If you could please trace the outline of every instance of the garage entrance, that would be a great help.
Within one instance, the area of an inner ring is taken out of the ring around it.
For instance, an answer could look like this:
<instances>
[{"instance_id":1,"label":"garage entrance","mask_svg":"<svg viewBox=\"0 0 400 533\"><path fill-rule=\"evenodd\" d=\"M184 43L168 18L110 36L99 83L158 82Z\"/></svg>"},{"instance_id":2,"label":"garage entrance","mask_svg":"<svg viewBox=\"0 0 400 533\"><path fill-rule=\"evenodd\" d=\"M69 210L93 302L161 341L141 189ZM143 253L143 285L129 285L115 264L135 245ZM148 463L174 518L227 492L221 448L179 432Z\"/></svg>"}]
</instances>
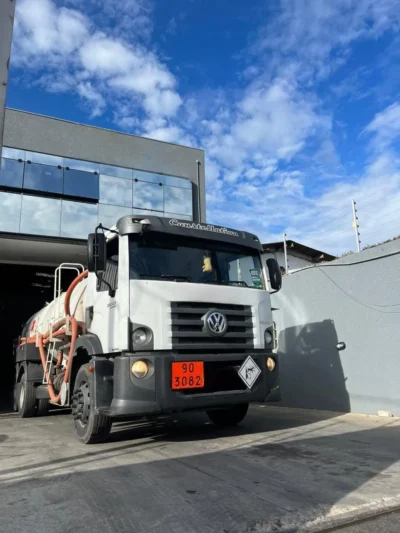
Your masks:
<instances>
[{"instance_id":1,"label":"garage entrance","mask_svg":"<svg viewBox=\"0 0 400 533\"><path fill-rule=\"evenodd\" d=\"M13 343L21 333L23 324L27 322L30 317L41 309L45 304L53 299L53 291L54 273L57 266L65 262L86 264L86 243L82 241L75 241L42 237L38 238L0 234L0 334L1 338L0 351L1 364L0 377L0 408L7 408L12 407L14 379L14 364ZM63 291L67 288L74 275L71 271L71 277L63 273L62 279Z\"/></svg>"},{"instance_id":2,"label":"garage entrance","mask_svg":"<svg viewBox=\"0 0 400 533\"><path fill-rule=\"evenodd\" d=\"M0 278L1 282L0 293L0 312L1 348L1 359L2 369L0 373L0 407L5 408L12 406L14 379L14 357L13 346L15 341L21 333L23 324L33 315L53 299L54 275L55 267L7 264L0 264ZM70 282L63 273L64 291Z\"/></svg>"}]
</instances>

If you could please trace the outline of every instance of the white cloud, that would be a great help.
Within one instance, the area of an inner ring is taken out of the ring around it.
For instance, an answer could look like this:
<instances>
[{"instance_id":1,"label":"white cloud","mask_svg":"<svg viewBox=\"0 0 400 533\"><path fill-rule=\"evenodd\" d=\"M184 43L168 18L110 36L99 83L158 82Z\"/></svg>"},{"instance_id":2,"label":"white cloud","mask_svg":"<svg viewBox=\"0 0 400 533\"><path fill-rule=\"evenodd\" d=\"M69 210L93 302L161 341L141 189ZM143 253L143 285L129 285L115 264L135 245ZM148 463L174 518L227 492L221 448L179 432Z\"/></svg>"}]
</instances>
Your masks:
<instances>
[{"instance_id":1,"label":"white cloud","mask_svg":"<svg viewBox=\"0 0 400 533\"><path fill-rule=\"evenodd\" d=\"M173 117L183 102L176 89L176 78L155 54L136 41L131 39L129 43L125 40L102 31L95 27L85 14L74 9L58 8L52 0L19 0L17 7L12 61L18 66L24 66L24 73L39 76L39 82L42 87L52 92L76 91L77 95L90 102L89 110L92 116L97 116L103 113L108 106L113 110L117 123L127 126L133 123L132 116L143 111L149 117ZM139 1L127 0L123 13L135 16L145 12L145 2ZM102 6L102 15L109 12L112 17L117 16L119 1L114 6L107 0ZM130 118L118 115L123 102L126 107L126 99L130 99ZM95 0L90 0L86 8L101 4ZM78 3L72 1L73 5L81 7Z\"/></svg>"},{"instance_id":2,"label":"white cloud","mask_svg":"<svg viewBox=\"0 0 400 533\"><path fill-rule=\"evenodd\" d=\"M400 104L396 102L389 106L381 112L377 113L372 121L367 125L363 131L363 133L370 133L374 134L371 144L374 150L381 151L385 149L400 136Z\"/></svg>"},{"instance_id":3,"label":"white cloud","mask_svg":"<svg viewBox=\"0 0 400 533\"><path fill-rule=\"evenodd\" d=\"M26 67L32 66L32 60L35 65L39 64L42 56L46 55L48 59L53 60L58 57L70 54L78 48L88 35L90 22L78 11L64 8L57 9L52 0L20 0L17 4L14 31L14 38L13 61Z\"/></svg>"},{"instance_id":4,"label":"white cloud","mask_svg":"<svg viewBox=\"0 0 400 533\"><path fill-rule=\"evenodd\" d=\"M174 143L187 144L182 142L185 137L183 130L176 126L164 126L166 127L161 127L150 130L144 133L144 136L149 138L166 142Z\"/></svg>"},{"instance_id":5,"label":"white cloud","mask_svg":"<svg viewBox=\"0 0 400 533\"><path fill-rule=\"evenodd\" d=\"M89 108L91 111L91 116L94 117L98 116L102 114L105 108L106 104L105 100L98 90L96 90L89 81L85 82L82 82L77 85L76 89L80 97L87 101Z\"/></svg>"},{"instance_id":6,"label":"white cloud","mask_svg":"<svg viewBox=\"0 0 400 533\"><path fill-rule=\"evenodd\" d=\"M239 104L239 109L242 115L232 129L236 139L253 150L257 149L275 155L281 158L290 158L297 152L301 150L307 137L315 133L316 128L321 125L321 119L315 111L315 104L297 91L295 87L289 85L283 80L277 79L273 84L249 89L244 98Z\"/></svg>"},{"instance_id":7,"label":"white cloud","mask_svg":"<svg viewBox=\"0 0 400 533\"><path fill-rule=\"evenodd\" d=\"M126 46L121 42L102 34L95 34L86 41L82 46L79 51L82 67L92 74L94 73L98 76L107 78L114 75L129 72L140 64L140 59Z\"/></svg>"},{"instance_id":8,"label":"white cloud","mask_svg":"<svg viewBox=\"0 0 400 533\"><path fill-rule=\"evenodd\" d=\"M377 38L390 28L398 28L400 20L397 0L339 0L330 2L302 0L280 0L278 11L278 16L260 30L260 36L253 48L254 52L267 54L268 60L272 62L271 67L281 72L292 68L292 74L303 80L313 76L327 77L347 60L349 53L349 45L357 39Z\"/></svg>"},{"instance_id":9,"label":"white cloud","mask_svg":"<svg viewBox=\"0 0 400 533\"><path fill-rule=\"evenodd\" d=\"M150 0L85 0L84 4L81 0L64 0L66 4L72 5L76 8L84 10L86 15L99 27L106 28L115 35L127 39L138 39L149 40L153 30L152 14L154 5L154 2Z\"/></svg>"},{"instance_id":10,"label":"white cloud","mask_svg":"<svg viewBox=\"0 0 400 533\"><path fill-rule=\"evenodd\" d=\"M154 115L167 116L171 116L175 115L182 102L181 98L175 91L169 90L157 91L153 90L153 91L147 94L144 101L144 107L148 112L150 114Z\"/></svg>"}]
</instances>

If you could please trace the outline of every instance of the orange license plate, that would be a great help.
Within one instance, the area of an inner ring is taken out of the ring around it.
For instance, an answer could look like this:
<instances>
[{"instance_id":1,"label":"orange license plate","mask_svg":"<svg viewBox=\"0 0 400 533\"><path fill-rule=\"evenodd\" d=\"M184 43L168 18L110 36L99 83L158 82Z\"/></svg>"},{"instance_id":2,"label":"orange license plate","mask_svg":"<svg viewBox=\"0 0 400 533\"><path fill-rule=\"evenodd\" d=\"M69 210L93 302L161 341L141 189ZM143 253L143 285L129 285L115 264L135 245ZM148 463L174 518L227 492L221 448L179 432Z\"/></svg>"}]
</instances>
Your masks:
<instances>
[{"instance_id":1,"label":"orange license plate","mask_svg":"<svg viewBox=\"0 0 400 533\"><path fill-rule=\"evenodd\" d=\"M204 365L203 361L191 361L187 362L172 362L172 389L175 390L199 388L204 388Z\"/></svg>"}]
</instances>

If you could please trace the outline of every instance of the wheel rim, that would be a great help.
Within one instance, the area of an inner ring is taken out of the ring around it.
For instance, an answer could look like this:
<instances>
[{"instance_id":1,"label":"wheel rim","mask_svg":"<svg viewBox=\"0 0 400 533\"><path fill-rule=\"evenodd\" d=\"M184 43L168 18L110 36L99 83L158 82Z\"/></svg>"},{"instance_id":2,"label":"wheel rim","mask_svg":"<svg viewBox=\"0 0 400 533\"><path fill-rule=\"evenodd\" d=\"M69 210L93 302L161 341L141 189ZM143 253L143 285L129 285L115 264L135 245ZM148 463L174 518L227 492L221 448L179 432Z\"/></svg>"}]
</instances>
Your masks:
<instances>
[{"instance_id":1,"label":"wheel rim","mask_svg":"<svg viewBox=\"0 0 400 533\"><path fill-rule=\"evenodd\" d=\"M87 425L89 419L90 411L90 398L89 385L87 381L83 381L80 385L75 391L73 395L72 409L72 413L75 420L78 423L83 427Z\"/></svg>"},{"instance_id":2,"label":"wheel rim","mask_svg":"<svg viewBox=\"0 0 400 533\"><path fill-rule=\"evenodd\" d=\"M24 404L25 394L25 388L23 384L24 383L21 383L19 397L19 405L20 409L22 409Z\"/></svg>"}]
</instances>

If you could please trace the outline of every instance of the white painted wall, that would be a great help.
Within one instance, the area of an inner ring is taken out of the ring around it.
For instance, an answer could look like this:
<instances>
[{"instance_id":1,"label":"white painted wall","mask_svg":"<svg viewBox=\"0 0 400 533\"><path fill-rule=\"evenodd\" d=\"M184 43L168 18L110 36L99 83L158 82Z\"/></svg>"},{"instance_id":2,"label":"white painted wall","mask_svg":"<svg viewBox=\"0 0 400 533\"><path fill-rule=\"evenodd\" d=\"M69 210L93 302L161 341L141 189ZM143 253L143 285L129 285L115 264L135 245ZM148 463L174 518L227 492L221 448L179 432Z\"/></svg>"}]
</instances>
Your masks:
<instances>
[{"instance_id":1,"label":"white painted wall","mask_svg":"<svg viewBox=\"0 0 400 533\"><path fill-rule=\"evenodd\" d=\"M309 266L315 264L310 260L304 258L296 256L290 253L290 247L288 250L288 267L289 271L295 270ZM269 257L275 258L278 262L279 266L283 266L285 269L285 258L283 252L280 251L275 253L266 253L262 254L264 263Z\"/></svg>"}]
</instances>

